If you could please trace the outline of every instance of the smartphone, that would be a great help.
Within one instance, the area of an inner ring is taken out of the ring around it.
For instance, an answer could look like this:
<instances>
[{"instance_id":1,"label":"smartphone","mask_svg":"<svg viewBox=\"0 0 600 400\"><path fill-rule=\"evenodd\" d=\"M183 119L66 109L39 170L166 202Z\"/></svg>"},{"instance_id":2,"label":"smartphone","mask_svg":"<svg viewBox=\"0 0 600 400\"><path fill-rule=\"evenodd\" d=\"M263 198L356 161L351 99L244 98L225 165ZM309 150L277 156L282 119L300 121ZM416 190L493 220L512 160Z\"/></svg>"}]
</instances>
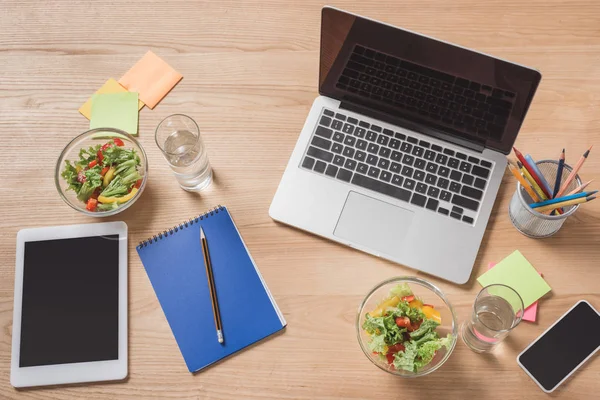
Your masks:
<instances>
[{"instance_id":1,"label":"smartphone","mask_svg":"<svg viewBox=\"0 0 600 400\"><path fill-rule=\"evenodd\" d=\"M524 370L540 387L546 393L552 392L571 375L586 361L594 355L600 347L600 315L597 310L585 300L581 300L570 309L522 352L517 358L517 362Z\"/></svg>"}]
</instances>

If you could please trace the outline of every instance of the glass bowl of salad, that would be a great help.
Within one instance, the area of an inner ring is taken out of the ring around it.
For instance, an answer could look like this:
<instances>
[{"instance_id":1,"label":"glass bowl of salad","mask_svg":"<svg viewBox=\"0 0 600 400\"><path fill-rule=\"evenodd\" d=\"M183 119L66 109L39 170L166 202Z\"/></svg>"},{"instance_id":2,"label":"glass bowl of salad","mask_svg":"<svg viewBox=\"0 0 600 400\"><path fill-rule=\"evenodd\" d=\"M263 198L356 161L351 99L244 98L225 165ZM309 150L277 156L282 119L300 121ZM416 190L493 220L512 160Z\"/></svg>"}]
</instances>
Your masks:
<instances>
[{"instance_id":1,"label":"glass bowl of salad","mask_svg":"<svg viewBox=\"0 0 600 400\"><path fill-rule=\"evenodd\" d=\"M356 320L356 328L359 343L364 353L376 366L392 374L404 377L417 377L429 374L439 368L448 359L456 344L458 330L456 316L450 303L441 291L434 285L422 279L411 277L398 277L384 281L373 288L361 303Z\"/></svg>"},{"instance_id":2,"label":"glass bowl of salad","mask_svg":"<svg viewBox=\"0 0 600 400\"><path fill-rule=\"evenodd\" d=\"M58 191L63 200L74 209L84 214L95 217L104 217L114 215L130 207L141 195L146 185L148 165L146 155L142 147L135 138L123 131L111 128L96 128L83 133L76 137L64 148L57 161L55 173L55 183Z\"/></svg>"}]
</instances>

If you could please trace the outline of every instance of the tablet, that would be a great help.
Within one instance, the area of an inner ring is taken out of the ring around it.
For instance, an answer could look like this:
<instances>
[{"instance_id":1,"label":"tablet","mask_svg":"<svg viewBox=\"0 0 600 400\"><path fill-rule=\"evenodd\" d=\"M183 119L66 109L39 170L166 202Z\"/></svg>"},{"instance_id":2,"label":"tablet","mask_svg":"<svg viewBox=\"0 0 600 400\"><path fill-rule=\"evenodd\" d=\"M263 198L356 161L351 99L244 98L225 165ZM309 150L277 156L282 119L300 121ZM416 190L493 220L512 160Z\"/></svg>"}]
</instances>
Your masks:
<instances>
[{"instance_id":1,"label":"tablet","mask_svg":"<svg viewBox=\"0 0 600 400\"><path fill-rule=\"evenodd\" d=\"M122 222L105 223L26 229L19 231L17 238L11 367L11 384L15 387L22 387L123 379L127 376L127 225Z\"/></svg>"}]
</instances>

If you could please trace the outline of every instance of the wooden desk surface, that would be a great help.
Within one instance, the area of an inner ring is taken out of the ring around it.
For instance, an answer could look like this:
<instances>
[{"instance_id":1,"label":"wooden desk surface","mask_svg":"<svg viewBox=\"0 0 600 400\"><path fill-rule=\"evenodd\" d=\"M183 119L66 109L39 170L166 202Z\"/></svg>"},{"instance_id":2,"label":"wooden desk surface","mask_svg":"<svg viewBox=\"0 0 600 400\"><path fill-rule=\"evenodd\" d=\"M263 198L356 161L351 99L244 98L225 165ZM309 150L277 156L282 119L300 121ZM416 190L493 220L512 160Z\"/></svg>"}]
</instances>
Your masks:
<instances>
[{"instance_id":1,"label":"wooden desk surface","mask_svg":"<svg viewBox=\"0 0 600 400\"><path fill-rule=\"evenodd\" d=\"M403 380L381 372L364 357L356 341L354 322L358 304L370 287L390 276L422 274L273 222L268 215L269 205L316 93L321 1L135 1L57 1L3 0L0 25L0 399L218 399L433 398L540 399L547 398L514 362L517 354L581 297L600 308L600 201L585 206L551 239L531 240L518 233L508 220L507 209L515 180L506 174L469 284L459 286L426 276L444 290L456 308L460 322L467 318L479 286L475 281L490 261L498 261L518 248L542 272L554 291L540 302L539 323L522 323L496 352L487 356L475 355L460 340L450 360L438 372L418 380ZM146 192L136 205L112 220L123 220L129 225L129 379L125 382L16 391L9 383L16 231L22 228L99 221L76 214L57 195L53 179L55 160L70 138L87 129L87 121L76 110L108 77L118 78L150 48L185 75L183 80L153 111L145 107L140 114L140 139L149 156L150 178ZM538 157L556 157L564 145L572 163L590 144L600 142L600 3L593 0L492 0L365 2L333 1L342 8L540 69L544 77L516 145ZM138 241L218 203L228 205L252 253L289 324L285 333L204 372L189 375L134 247ZM161 119L172 113L186 113L199 122L217 178L212 188L198 195L181 191L153 141L154 129ZM551 397L567 399L590 398L600 390L600 361L590 362ZM581 174L600 185L600 155L593 151Z\"/></svg>"}]
</instances>

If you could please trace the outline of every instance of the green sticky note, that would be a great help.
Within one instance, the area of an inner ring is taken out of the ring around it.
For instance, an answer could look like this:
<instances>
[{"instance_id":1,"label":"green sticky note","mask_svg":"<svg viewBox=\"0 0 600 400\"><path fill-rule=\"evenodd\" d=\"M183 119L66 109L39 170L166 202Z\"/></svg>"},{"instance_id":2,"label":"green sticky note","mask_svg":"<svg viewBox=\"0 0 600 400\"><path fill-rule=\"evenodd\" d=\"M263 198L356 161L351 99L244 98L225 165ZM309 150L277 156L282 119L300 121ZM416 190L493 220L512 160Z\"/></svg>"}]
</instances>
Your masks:
<instances>
[{"instance_id":1,"label":"green sticky note","mask_svg":"<svg viewBox=\"0 0 600 400\"><path fill-rule=\"evenodd\" d=\"M92 99L90 125L90 129L99 128L113 128L120 129L132 135L137 135L138 129L138 93L134 92L122 92L116 93L93 94Z\"/></svg>"},{"instance_id":2,"label":"green sticky note","mask_svg":"<svg viewBox=\"0 0 600 400\"><path fill-rule=\"evenodd\" d=\"M495 267L486 272L477 279L480 284L485 287L492 284L503 284L509 286L521 296L525 309L551 290L550 286L546 282L522 254L517 250L498 263Z\"/></svg>"}]
</instances>

